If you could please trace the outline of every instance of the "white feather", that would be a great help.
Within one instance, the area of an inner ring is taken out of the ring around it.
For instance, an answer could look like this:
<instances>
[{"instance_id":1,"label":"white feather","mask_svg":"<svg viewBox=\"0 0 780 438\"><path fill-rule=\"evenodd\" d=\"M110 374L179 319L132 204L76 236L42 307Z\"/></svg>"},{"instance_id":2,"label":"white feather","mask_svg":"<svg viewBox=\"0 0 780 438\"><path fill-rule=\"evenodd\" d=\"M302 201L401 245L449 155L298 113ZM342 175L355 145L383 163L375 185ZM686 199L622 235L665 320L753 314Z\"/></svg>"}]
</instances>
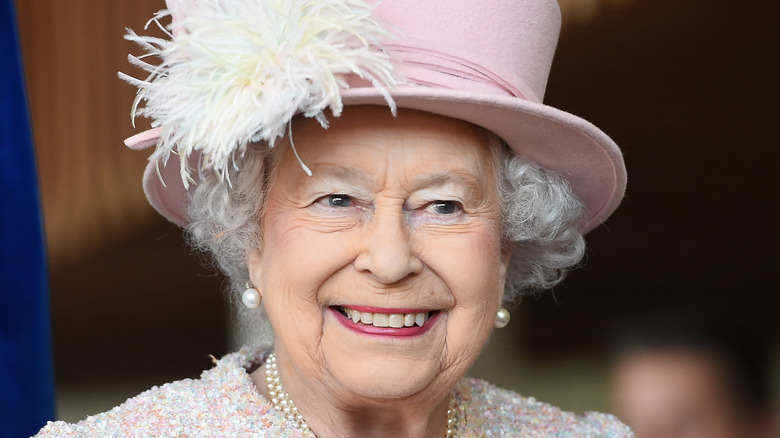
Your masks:
<instances>
[{"instance_id":1,"label":"white feather","mask_svg":"<svg viewBox=\"0 0 780 438\"><path fill-rule=\"evenodd\" d=\"M266 141L270 145L283 136L292 117L298 113L314 118L327 128L326 108L337 118L343 107L339 90L347 88L346 77L351 74L369 81L381 92L394 113L395 105L387 90L398 83L388 56L380 47L380 38L387 34L372 17L372 7L361 0L192 0L187 2L171 2L171 11L159 11L147 26L170 14L177 18L170 27L170 40L138 35L129 29L125 39L137 42L147 53L140 57L130 57L131 63L149 72L149 77L143 81L119 74L139 89L133 107L133 115L151 118L153 127L163 127L163 134L151 159L166 162L172 152L180 155L182 178L186 188L192 179L186 158L194 151L202 151L202 167L213 170L224 179L236 153L241 154L250 142ZM161 59L160 65L152 65L144 60L152 55Z\"/></svg>"}]
</instances>

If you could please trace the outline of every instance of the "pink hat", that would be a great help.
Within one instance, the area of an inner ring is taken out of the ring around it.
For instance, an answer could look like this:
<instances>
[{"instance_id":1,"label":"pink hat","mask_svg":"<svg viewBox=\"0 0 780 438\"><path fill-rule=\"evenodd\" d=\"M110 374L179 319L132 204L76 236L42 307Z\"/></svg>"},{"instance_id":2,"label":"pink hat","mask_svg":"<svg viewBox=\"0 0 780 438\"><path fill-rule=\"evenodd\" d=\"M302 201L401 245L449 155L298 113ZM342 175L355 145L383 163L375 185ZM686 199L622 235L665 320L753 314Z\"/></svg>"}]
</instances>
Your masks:
<instances>
[{"instance_id":1,"label":"pink hat","mask_svg":"<svg viewBox=\"0 0 780 438\"><path fill-rule=\"evenodd\" d=\"M386 105L393 102L399 107L420 110L464 120L486 128L501 137L515 153L530 158L542 166L556 171L569 180L574 191L584 203L586 212L579 229L585 233L599 225L615 210L625 191L626 171L620 150L610 138L592 124L576 116L541 103L543 98L560 27L560 13L556 0L382 0L373 9L372 16L391 32L378 34L379 42L400 82L385 78L374 70L363 75L362 81L348 74L340 84L340 98L343 105ZM150 202L161 214L178 225L186 226L187 182L180 175L179 154L154 154L144 174L144 188ZM165 124L125 140L129 148L142 149L159 143L166 137L173 138ZM183 5L187 0L168 1L168 5L175 19L189 12ZM188 152L190 165L195 166L202 160L201 151L196 149ZM193 30L179 28L173 23L174 37ZM244 2L261 3L268 0L236 0ZM340 0L353 6L360 0ZM145 115L155 118L154 113L148 111ZM305 112L305 108L298 108L295 112Z\"/></svg>"}]
</instances>

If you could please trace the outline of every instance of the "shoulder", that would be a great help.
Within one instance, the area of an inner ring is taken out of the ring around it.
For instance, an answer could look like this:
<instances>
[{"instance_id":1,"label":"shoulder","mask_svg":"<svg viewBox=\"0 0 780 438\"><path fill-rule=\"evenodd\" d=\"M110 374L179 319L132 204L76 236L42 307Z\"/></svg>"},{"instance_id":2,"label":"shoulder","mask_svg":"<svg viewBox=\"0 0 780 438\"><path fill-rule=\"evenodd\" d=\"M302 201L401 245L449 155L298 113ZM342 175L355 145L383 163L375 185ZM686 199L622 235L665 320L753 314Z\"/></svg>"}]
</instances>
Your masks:
<instances>
[{"instance_id":1,"label":"shoulder","mask_svg":"<svg viewBox=\"0 0 780 438\"><path fill-rule=\"evenodd\" d=\"M459 419L459 426L466 436L493 437L522 437L526 438L545 437L631 438L635 435L623 424L612 415L590 412L580 415L564 411L546 403L538 401L531 397L526 398L512 391L501 389L479 379L467 378L460 382L457 389L461 404L460 411L465 420Z\"/></svg>"},{"instance_id":2,"label":"shoulder","mask_svg":"<svg viewBox=\"0 0 780 438\"><path fill-rule=\"evenodd\" d=\"M199 379L185 379L153 388L136 396L107 412L92 416L76 424L59 421L48 423L36 437L101 437L106 436L123 437L178 436L266 436L256 431L281 427L283 420L270 405L255 389L246 369L255 362L264 360L266 354L245 349L215 361L215 367L204 372Z\"/></svg>"},{"instance_id":3,"label":"shoulder","mask_svg":"<svg viewBox=\"0 0 780 438\"><path fill-rule=\"evenodd\" d=\"M187 426L190 415L185 415L184 401L199 411L213 396L209 390L207 381L186 379L153 388L129 399L120 405L106 412L95 415L75 424L71 424L60 421L51 422L41 430L38 437L103 436L151 436L155 430L175 432L177 428Z\"/></svg>"}]
</instances>

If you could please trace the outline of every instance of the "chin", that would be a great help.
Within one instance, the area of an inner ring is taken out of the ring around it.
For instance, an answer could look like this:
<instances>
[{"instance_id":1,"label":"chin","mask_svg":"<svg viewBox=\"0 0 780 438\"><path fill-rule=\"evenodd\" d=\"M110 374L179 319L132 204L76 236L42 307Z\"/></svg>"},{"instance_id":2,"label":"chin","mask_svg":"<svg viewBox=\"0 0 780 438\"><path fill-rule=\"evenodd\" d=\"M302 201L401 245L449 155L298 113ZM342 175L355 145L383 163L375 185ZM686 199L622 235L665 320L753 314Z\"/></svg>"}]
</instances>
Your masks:
<instances>
[{"instance_id":1,"label":"chin","mask_svg":"<svg viewBox=\"0 0 780 438\"><path fill-rule=\"evenodd\" d=\"M429 330L418 336L402 337L375 336L356 333L346 328L332 314L325 317L323 342L320 346L321 358L324 362L326 374L333 379L333 388L340 388L361 397L373 399L397 399L429 393L432 397L437 390L446 391L448 386L453 386L461 375L457 369L447 365L446 350L446 317L431 325ZM462 375L468 370L464 368Z\"/></svg>"},{"instance_id":2,"label":"chin","mask_svg":"<svg viewBox=\"0 0 780 438\"><path fill-rule=\"evenodd\" d=\"M340 363L334 364L332 375L339 385L351 392L366 398L387 400L406 398L426 391L432 388L432 383L440 379L441 368L438 362L419 363L420 361L407 358L398 358L376 356L357 360L349 360L349 365Z\"/></svg>"}]
</instances>

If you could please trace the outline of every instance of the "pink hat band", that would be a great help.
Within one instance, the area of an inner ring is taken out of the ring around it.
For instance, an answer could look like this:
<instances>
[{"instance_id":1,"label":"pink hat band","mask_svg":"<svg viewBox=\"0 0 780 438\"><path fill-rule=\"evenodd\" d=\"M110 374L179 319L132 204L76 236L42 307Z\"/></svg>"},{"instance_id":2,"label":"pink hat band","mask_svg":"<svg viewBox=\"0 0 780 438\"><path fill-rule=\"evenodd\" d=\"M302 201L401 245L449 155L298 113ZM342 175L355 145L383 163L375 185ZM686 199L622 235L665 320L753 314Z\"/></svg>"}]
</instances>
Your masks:
<instances>
[{"instance_id":1,"label":"pink hat band","mask_svg":"<svg viewBox=\"0 0 780 438\"><path fill-rule=\"evenodd\" d=\"M388 31L390 36L380 41L402 83L388 90L398 107L420 110L464 120L486 128L501 137L515 153L528 157L542 166L556 171L569 180L574 191L584 203L586 212L579 228L583 233L597 226L615 210L625 192L626 172L620 150L608 136L585 120L542 103L560 27L560 13L556 0L384 0L376 3L373 15ZM172 154L165 167L160 161L150 162L144 177L144 187L151 204L167 218L182 226L187 224L186 209L189 198L178 174L178 155ZM347 82L351 87L340 91L343 105L388 105L383 95L367 81L350 76ZM139 149L155 145L166 130L163 126L126 139L128 147ZM191 163L198 163L199 154L196 150L189 158ZM179 4L189 5L189 0L175 0Z\"/></svg>"},{"instance_id":2,"label":"pink hat band","mask_svg":"<svg viewBox=\"0 0 780 438\"><path fill-rule=\"evenodd\" d=\"M525 84L513 85L488 69L464 59L444 53L407 46L395 46L389 45L384 47L396 62L395 66L398 73L405 81L422 86L466 91L475 93L502 94L532 101L541 102Z\"/></svg>"}]
</instances>

